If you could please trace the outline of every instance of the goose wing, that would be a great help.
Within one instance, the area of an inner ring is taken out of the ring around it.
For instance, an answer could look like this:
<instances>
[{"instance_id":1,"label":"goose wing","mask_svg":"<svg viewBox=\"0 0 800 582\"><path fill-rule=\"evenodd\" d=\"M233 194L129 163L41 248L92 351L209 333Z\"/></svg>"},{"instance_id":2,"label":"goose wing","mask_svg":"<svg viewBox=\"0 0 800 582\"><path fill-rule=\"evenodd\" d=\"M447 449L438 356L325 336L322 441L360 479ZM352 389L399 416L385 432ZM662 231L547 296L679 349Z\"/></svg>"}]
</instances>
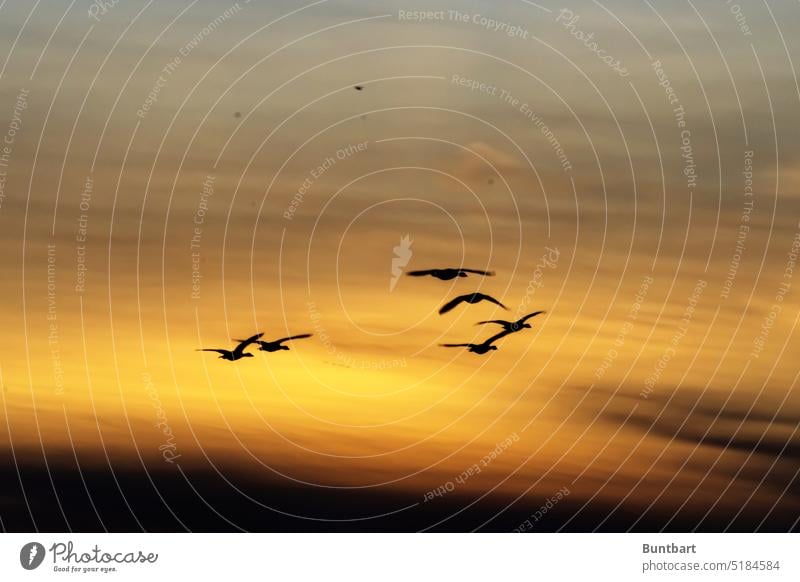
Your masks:
<instances>
[{"instance_id":1,"label":"goose wing","mask_svg":"<svg viewBox=\"0 0 800 582\"><path fill-rule=\"evenodd\" d=\"M513 332L510 332L505 330L501 332L492 336L483 342L483 345L492 345L493 343L501 338L511 334Z\"/></svg>"},{"instance_id":2,"label":"goose wing","mask_svg":"<svg viewBox=\"0 0 800 582\"><path fill-rule=\"evenodd\" d=\"M509 310L506 306L499 301L492 297L488 295L480 293L477 293L473 295L480 300L488 301L497 305L501 307L506 310Z\"/></svg>"},{"instance_id":3,"label":"goose wing","mask_svg":"<svg viewBox=\"0 0 800 582\"><path fill-rule=\"evenodd\" d=\"M244 340L240 339L235 339L232 341L239 342L235 349L236 352L242 350L249 345L257 342L263 335L263 333L258 333Z\"/></svg>"},{"instance_id":4,"label":"goose wing","mask_svg":"<svg viewBox=\"0 0 800 582\"><path fill-rule=\"evenodd\" d=\"M495 272L493 271L486 271L473 269L463 268L458 270L461 271L459 272L477 274L485 276L495 276Z\"/></svg>"},{"instance_id":5,"label":"goose wing","mask_svg":"<svg viewBox=\"0 0 800 582\"><path fill-rule=\"evenodd\" d=\"M462 302L463 302L472 295L462 295L457 297L445 304L440 308L439 313L441 315L450 311Z\"/></svg>"},{"instance_id":6,"label":"goose wing","mask_svg":"<svg viewBox=\"0 0 800 582\"><path fill-rule=\"evenodd\" d=\"M520 319L519 319L518 323L523 323L527 321L527 320L540 314L547 313L544 311L536 311L527 315L526 315Z\"/></svg>"},{"instance_id":7,"label":"goose wing","mask_svg":"<svg viewBox=\"0 0 800 582\"><path fill-rule=\"evenodd\" d=\"M290 336L276 340L270 343L273 343L280 344L284 342L296 339L300 339L312 337L313 334L301 334L299 335Z\"/></svg>"}]
</instances>

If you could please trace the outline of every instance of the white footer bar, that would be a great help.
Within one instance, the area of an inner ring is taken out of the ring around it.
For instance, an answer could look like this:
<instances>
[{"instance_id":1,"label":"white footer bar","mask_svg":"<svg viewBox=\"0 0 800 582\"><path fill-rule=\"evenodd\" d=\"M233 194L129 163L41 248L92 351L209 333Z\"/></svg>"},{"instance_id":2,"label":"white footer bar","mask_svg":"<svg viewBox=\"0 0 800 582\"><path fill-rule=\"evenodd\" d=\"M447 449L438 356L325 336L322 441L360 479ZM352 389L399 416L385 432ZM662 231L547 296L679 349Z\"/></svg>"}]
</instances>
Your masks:
<instances>
[{"instance_id":1,"label":"white footer bar","mask_svg":"<svg viewBox=\"0 0 800 582\"><path fill-rule=\"evenodd\" d=\"M727 582L731 580L800 580L800 538L795 534L6 534L0 535L0 580L174 580L178 577L194 576L201 580L216 579L228 582L243 580L407 581L440 580L592 580L714 580Z\"/></svg>"}]
</instances>

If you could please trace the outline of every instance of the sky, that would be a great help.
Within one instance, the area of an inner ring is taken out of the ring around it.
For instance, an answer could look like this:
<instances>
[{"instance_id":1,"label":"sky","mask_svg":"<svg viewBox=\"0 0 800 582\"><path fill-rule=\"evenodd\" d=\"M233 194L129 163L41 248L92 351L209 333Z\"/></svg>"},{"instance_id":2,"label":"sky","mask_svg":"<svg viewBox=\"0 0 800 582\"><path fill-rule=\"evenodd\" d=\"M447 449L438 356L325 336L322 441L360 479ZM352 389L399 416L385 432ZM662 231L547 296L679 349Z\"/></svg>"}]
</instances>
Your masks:
<instances>
[{"instance_id":1,"label":"sky","mask_svg":"<svg viewBox=\"0 0 800 582\"><path fill-rule=\"evenodd\" d=\"M240 475L268 486L260 502L280 512L290 497L269 496L270 487L297 487L299 498L341 490L355 496L340 517L374 519L389 511L408 511L407 529L435 528L474 503L492 502L468 527L488 527L510 508L523 517L566 489L569 511L536 527L551 531L575 521L592 530L619 511L619 527L696 527L797 528L783 517L799 510L796 331L800 219L796 3L788 2L551 2L285 2L121 1L108 4L60 0L33 3L10 0L0 5L0 271L3 275L0 450L12 469L28 462L36 470L154 472L200 480L204 474ZM197 348L226 348L257 331L272 339L312 332L283 351L230 363ZM497 330L477 321L518 317L535 310L547 311L484 357L439 343L480 343ZM495 276L442 281L404 276L409 270L460 266L497 272ZM436 313L453 296L476 291L497 297L510 311L483 302ZM242 498L241 490L225 485L214 491L210 505ZM311 508L297 517L300 529L320 527ZM8 491L0 497L0 517L20 501ZM417 510L437 502L447 507L436 519ZM247 527L274 528L269 512Z\"/></svg>"}]
</instances>

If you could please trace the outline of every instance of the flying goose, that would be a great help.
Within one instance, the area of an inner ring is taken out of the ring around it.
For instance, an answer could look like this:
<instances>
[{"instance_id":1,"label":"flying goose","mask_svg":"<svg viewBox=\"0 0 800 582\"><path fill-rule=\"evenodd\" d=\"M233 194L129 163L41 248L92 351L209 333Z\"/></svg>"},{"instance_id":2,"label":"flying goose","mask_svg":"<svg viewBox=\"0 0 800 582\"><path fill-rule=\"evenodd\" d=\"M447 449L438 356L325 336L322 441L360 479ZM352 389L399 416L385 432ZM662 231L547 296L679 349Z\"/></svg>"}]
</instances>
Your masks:
<instances>
[{"instance_id":1,"label":"flying goose","mask_svg":"<svg viewBox=\"0 0 800 582\"><path fill-rule=\"evenodd\" d=\"M281 350L290 350L288 346L283 345L283 342L292 340L312 337L313 334L301 334L299 335L291 336L272 341L256 341L255 343L259 345L259 350L266 352L275 352Z\"/></svg>"},{"instance_id":2,"label":"flying goose","mask_svg":"<svg viewBox=\"0 0 800 582\"><path fill-rule=\"evenodd\" d=\"M486 271L462 268L445 268L443 269L434 269L410 271L406 275L416 277L427 276L431 276L441 280L451 280L457 277L467 277L469 273L482 275L485 276L495 276L495 271Z\"/></svg>"},{"instance_id":3,"label":"flying goose","mask_svg":"<svg viewBox=\"0 0 800 582\"><path fill-rule=\"evenodd\" d=\"M440 315L450 311L463 302L474 304L483 301L488 301L508 310L508 308L499 301L488 295L476 292L474 293L458 296L441 307L439 311Z\"/></svg>"},{"instance_id":4,"label":"flying goose","mask_svg":"<svg viewBox=\"0 0 800 582\"><path fill-rule=\"evenodd\" d=\"M515 332L525 328L531 328L532 326L525 322L529 319L545 312L546 311L537 311L524 316L516 321L512 322L503 320L491 320L478 322L476 325L481 325L489 323L499 324L503 327L505 331L511 332Z\"/></svg>"},{"instance_id":5,"label":"flying goose","mask_svg":"<svg viewBox=\"0 0 800 582\"><path fill-rule=\"evenodd\" d=\"M485 354L490 351L499 349L498 347L491 344L499 339L513 332L503 331L489 338L482 343L478 344L471 343L449 344L439 344L443 347L466 347L469 352L481 355Z\"/></svg>"},{"instance_id":6,"label":"flying goose","mask_svg":"<svg viewBox=\"0 0 800 582\"><path fill-rule=\"evenodd\" d=\"M245 340L233 340L238 342L238 344L233 350L219 349L198 349L195 351L207 351L216 352L220 354L219 358L231 361L235 361L247 357L253 357L252 353L244 352L244 349L251 344L256 342L264 333L258 333Z\"/></svg>"}]
</instances>

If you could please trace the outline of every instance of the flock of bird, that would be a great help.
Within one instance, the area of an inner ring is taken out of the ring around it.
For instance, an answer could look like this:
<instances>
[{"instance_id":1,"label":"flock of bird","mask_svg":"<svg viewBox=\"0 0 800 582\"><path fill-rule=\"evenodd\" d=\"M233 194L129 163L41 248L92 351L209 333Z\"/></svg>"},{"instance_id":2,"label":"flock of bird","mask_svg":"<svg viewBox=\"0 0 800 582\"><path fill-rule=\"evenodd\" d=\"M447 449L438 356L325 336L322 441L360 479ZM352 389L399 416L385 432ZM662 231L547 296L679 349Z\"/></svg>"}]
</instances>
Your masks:
<instances>
[{"instance_id":1,"label":"flock of bird","mask_svg":"<svg viewBox=\"0 0 800 582\"><path fill-rule=\"evenodd\" d=\"M481 355L499 348L493 343L501 338L524 329L533 327L526 321L545 312L543 311L535 311L515 321L497 320L480 321L475 325L496 324L502 327L503 331L490 337L483 342L478 344L473 343L439 344L443 347L462 347L467 348L469 352ZM416 277L429 276L445 281L474 274L485 276L494 276L495 272L461 268L457 269L433 269L408 272L408 275ZM504 304L489 295L477 292L457 296L442 306L439 310L440 315L447 313L462 303L474 304L484 301L492 303L506 310L509 310Z\"/></svg>"},{"instance_id":2,"label":"flock of bird","mask_svg":"<svg viewBox=\"0 0 800 582\"><path fill-rule=\"evenodd\" d=\"M292 340L310 338L313 334L303 334L291 336L272 341L261 341L262 332L243 340L232 340L238 343L233 349L209 348L198 349L197 351L206 351L220 353L219 358L230 361L234 361L255 355L244 350L251 345L259 345L259 351L272 352L291 349L284 343ZM532 327L527 321L545 311L534 311L515 321L497 320L480 321L475 325L495 324L503 327L502 331L490 337L481 343L439 344L443 347L466 347L469 352L482 355L499 348L493 343L506 336ZM442 269L416 270L408 272L407 276L418 277L429 276L444 281L467 277L471 274L485 276L494 276L495 272L461 268L446 268ZM484 301L492 303L508 311L504 304L489 295L477 292L456 297L442 306L439 310L440 315L447 313L463 303L474 304Z\"/></svg>"},{"instance_id":3,"label":"flock of bird","mask_svg":"<svg viewBox=\"0 0 800 582\"><path fill-rule=\"evenodd\" d=\"M233 340L239 343L232 350L213 348L198 349L197 351L205 351L216 352L220 354L219 358L231 361L235 361L247 357L255 357L252 353L243 351L250 345L255 344L259 346L259 351L270 352L274 352L282 350L289 350L289 346L283 345L287 341L312 337L312 334L303 334L287 337L272 341L261 341L260 339L264 333L258 333L245 340Z\"/></svg>"}]
</instances>

